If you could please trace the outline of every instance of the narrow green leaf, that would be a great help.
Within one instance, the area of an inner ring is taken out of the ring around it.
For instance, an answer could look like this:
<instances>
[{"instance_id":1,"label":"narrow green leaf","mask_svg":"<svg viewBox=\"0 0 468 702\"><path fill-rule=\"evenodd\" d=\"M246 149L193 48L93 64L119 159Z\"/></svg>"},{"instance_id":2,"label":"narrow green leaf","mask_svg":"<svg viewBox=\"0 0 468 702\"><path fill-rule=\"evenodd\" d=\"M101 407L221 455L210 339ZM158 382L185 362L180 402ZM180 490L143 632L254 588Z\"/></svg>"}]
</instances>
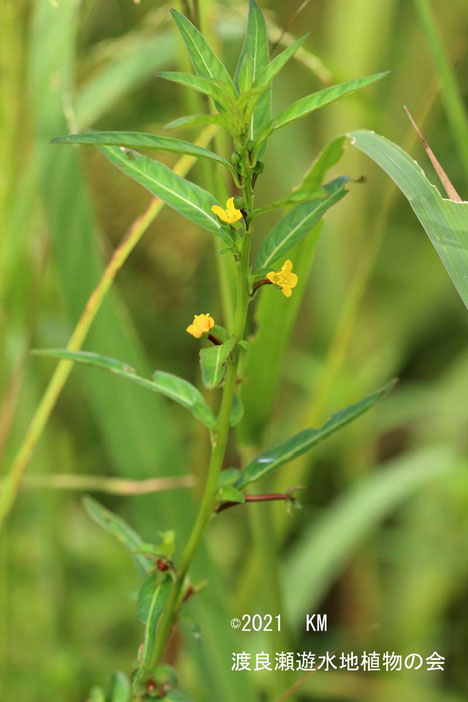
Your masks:
<instances>
[{"instance_id":1,"label":"narrow green leaf","mask_svg":"<svg viewBox=\"0 0 468 702\"><path fill-rule=\"evenodd\" d=\"M129 680L127 676L122 672L117 672L113 677L112 686L111 684L110 702L131 702L132 693L131 692L131 685Z\"/></svg>"},{"instance_id":2,"label":"narrow green leaf","mask_svg":"<svg viewBox=\"0 0 468 702\"><path fill-rule=\"evenodd\" d=\"M420 166L405 152L399 147L385 138L367 130L358 130L350 133L351 143L376 162L393 180L405 196L430 239L461 297L464 303L468 308L468 202L457 202L443 198L435 186L429 182Z\"/></svg>"},{"instance_id":3,"label":"narrow green leaf","mask_svg":"<svg viewBox=\"0 0 468 702\"><path fill-rule=\"evenodd\" d=\"M232 79L223 63L211 48L203 36L189 20L180 13L173 9L171 13L174 20L184 41L191 59L195 72L200 76L217 80L232 86L232 93L235 94L236 92Z\"/></svg>"},{"instance_id":4,"label":"narrow green leaf","mask_svg":"<svg viewBox=\"0 0 468 702\"><path fill-rule=\"evenodd\" d=\"M90 517L100 526L115 537L132 553L132 557L141 573L144 575L153 569L153 565L151 560L143 555L134 553L144 547L144 542L137 532L124 521L120 516L116 515L89 496L83 497L83 504Z\"/></svg>"},{"instance_id":5,"label":"narrow green leaf","mask_svg":"<svg viewBox=\"0 0 468 702\"><path fill-rule=\"evenodd\" d=\"M210 390L220 384L223 379L225 371L225 363L235 344L235 338L231 337L229 340L219 345L200 350L200 363L203 383Z\"/></svg>"},{"instance_id":6,"label":"narrow green leaf","mask_svg":"<svg viewBox=\"0 0 468 702\"><path fill-rule=\"evenodd\" d=\"M110 162L146 188L154 195L159 197L180 214L210 232L220 236L228 244L232 246L235 242L233 233L226 227L222 226L219 220L211 210L212 204L219 204L212 195L200 187L177 175L165 165L134 152L121 148L103 146L99 147Z\"/></svg>"},{"instance_id":7,"label":"narrow green leaf","mask_svg":"<svg viewBox=\"0 0 468 702\"><path fill-rule=\"evenodd\" d=\"M233 166L225 159L205 147L201 147L186 141L170 137L159 136L153 134L128 131L102 131L100 132L86 132L52 139L52 143L94 145L121 146L136 149L151 149L174 153L191 155L200 158L205 158L219 163L233 171Z\"/></svg>"},{"instance_id":8,"label":"narrow green leaf","mask_svg":"<svg viewBox=\"0 0 468 702\"><path fill-rule=\"evenodd\" d=\"M267 64L257 75L252 85L252 89L263 89L268 87L275 76L279 73L289 60L306 40L311 34L307 33L278 55Z\"/></svg>"},{"instance_id":9,"label":"narrow green leaf","mask_svg":"<svg viewBox=\"0 0 468 702\"><path fill-rule=\"evenodd\" d=\"M37 356L44 356L58 359L59 360L70 360L68 361L99 367L115 373L135 373L135 369L127 363L92 352L78 351L71 351L59 349L35 349L30 352Z\"/></svg>"},{"instance_id":10,"label":"narrow green leaf","mask_svg":"<svg viewBox=\"0 0 468 702\"><path fill-rule=\"evenodd\" d=\"M346 136L339 136L333 140L323 149L315 160L310 168L305 175L300 185L295 189L296 191L305 190L312 191L321 186L327 173L332 167L338 163L343 155L346 141Z\"/></svg>"},{"instance_id":11,"label":"narrow green leaf","mask_svg":"<svg viewBox=\"0 0 468 702\"><path fill-rule=\"evenodd\" d=\"M263 68L268 64L269 60L268 39L265 21L262 13L255 0L249 0L249 11L247 31L246 37L240 55L235 77L235 82L239 85L240 71L245 59L245 55L249 53L252 58L252 81L254 81ZM250 138L256 140L257 136L261 133L269 122L271 113L271 92L269 89L260 99L253 112L250 123Z\"/></svg>"},{"instance_id":12,"label":"narrow green leaf","mask_svg":"<svg viewBox=\"0 0 468 702\"><path fill-rule=\"evenodd\" d=\"M158 72L158 76L167 80L175 82L184 86L192 88L197 91L210 97L215 101L221 104L226 110L235 109L235 105L229 85L211 79L180 72Z\"/></svg>"},{"instance_id":13,"label":"narrow green leaf","mask_svg":"<svg viewBox=\"0 0 468 702\"><path fill-rule=\"evenodd\" d=\"M389 73L383 72L377 74L349 81L324 89L320 91L304 97L292 104L279 114L271 123L266 133L271 133L295 120L304 116L334 101L359 89L367 86L381 79Z\"/></svg>"},{"instance_id":14,"label":"narrow green leaf","mask_svg":"<svg viewBox=\"0 0 468 702\"><path fill-rule=\"evenodd\" d=\"M308 428L284 441L265 452L248 464L235 484L238 490L277 470L281 466L293 460L309 450L319 442L340 429L370 409L376 402L387 394L394 386L396 381L391 381L383 387L354 404L336 413L321 428Z\"/></svg>"},{"instance_id":15,"label":"narrow green leaf","mask_svg":"<svg viewBox=\"0 0 468 702\"><path fill-rule=\"evenodd\" d=\"M341 176L318 188L312 190L307 187L293 190L289 195L276 201L265 207L254 211L254 215L256 216L278 209L294 205L303 202L310 202L320 200L324 200L336 191L344 188L344 186L350 182L349 176Z\"/></svg>"},{"instance_id":16,"label":"narrow green leaf","mask_svg":"<svg viewBox=\"0 0 468 702\"><path fill-rule=\"evenodd\" d=\"M317 202L313 201L303 203L295 207L280 220L266 236L261 245L256 258L256 270L261 270L271 266L283 256L311 230L314 225L318 223L328 209L341 200L348 191L343 187L332 194L325 200Z\"/></svg>"},{"instance_id":17,"label":"narrow green leaf","mask_svg":"<svg viewBox=\"0 0 468 702\"><path fill-rule=\"evenodd\" d=\"M65 350L53 349L51 350L42 350L38 353L60 359L69 360L95 366L105 370L109 370L115 374L154 392L158 392L175 401L191 411L193 415L211 429L215 428L217 420L212 410L207 404L199 391L189 382L174 375L160 371L156 372L151 380L138 376L130 366L114 359L87 352L72 352Z\"/></svg>"},{"instance_id":18,"label":"narrow green leaf","mask_svg":"<svg viewBox=\"0 0 468 702\"><path fill-rule=\"evenodd\" d=\"M138 611L138 616L141 622L146 625L151 608L155 591L159 586L163 578L160 572L154 572L152 573L148 574L141 586L138 595L137 603Z\"/></svg>"},{"instance_id":19,"label":"narrow green leaf","mask_svg":"<svg viewBox=\"0 0 468 702\"><path fill-rule=\"evenodd\" d=\"M197 388L187 381L175 375L162 371L158 371L153 374L153 384L156 390L183 406L190 410L195 417L196 417L211 429L215 429L217 421L212 409L210 408Z\"/></svg>"},{"instance_id":20,"label":"narrow green leaf","mask_svg":"<svg viewBox=\"0 0 468 702\"><path fill-rule=\"evenodd\" d=\"M155 635L159 619L168 595L171 584L170 578L167 578L155 587L149 605L147 613L143 645L140 666L136 676L136 681L140 681L151 663L155 642Z\"/></svg>"},{"instance_id":21,"label":"narrow green leaf","mask_svg":"<svg viewBox=\"0 0 468 702\"><path fill-rule=\"evenodd\" d=\"M237 81L239 90L243 93L247 92L251 88L253 80L253 60L252 55L247 51L242 57L240 62L239 69L238 77Z\"/></svg>"},{"instance_id":22,"label":"narrow green leaf","mask_svg":"<svg viewBox=\"0 0 468 702\"><path fill-rule=\"evenodd\" d=\"M232 134L238 134L240 131L240 127L236 132L236 126L234 121L228 113L223 113L221 114L201 114L184 116L171 121L164 126L165 130L179 129L202 126L213 125L217 125L225 128Z\"/></svg>"}]
</instances>

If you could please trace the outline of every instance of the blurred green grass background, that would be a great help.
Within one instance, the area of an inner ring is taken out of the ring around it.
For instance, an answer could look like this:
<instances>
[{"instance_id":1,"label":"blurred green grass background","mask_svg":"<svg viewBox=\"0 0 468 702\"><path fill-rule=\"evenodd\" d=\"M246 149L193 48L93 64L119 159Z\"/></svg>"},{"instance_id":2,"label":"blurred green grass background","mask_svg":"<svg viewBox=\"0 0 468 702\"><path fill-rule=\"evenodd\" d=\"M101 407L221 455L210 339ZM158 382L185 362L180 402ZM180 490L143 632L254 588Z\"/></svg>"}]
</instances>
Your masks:
<instances>
[{"instance_id":1,"label":"blurred green grass background","mask_svg":"<svg viewBox=\"0 0 468 702\"><path fill-rule=\"evenodd\" d=\"M278 565L291 646L321 653L329 649L440 653L448 658L445 673L326 673L313 675L293 699L388 702L462 702L467 699L468 611L468 478L466 473L468 369L466 310L407 203L383 172L350 146L335 173L368 178L328 215L282 368L283 377L274 398L272 423L264 437L252 430L248 438L263 447L313 423L397 375L401 381L392 395L304 460L281 471L276 482L283 490L297 482L305 484L302 510L287 518L281 505L268 511L272 527L265 540L279 543ZM164 123L189 111L183 91L154 77L159 69L185 70L185 60L165 2L6 0L0 7L1 112L0 271L0 447L3 471L8 467L54 367L51 361L28 356L29 347L63 347L112 250L149 201L149 194L115 170L96 151L49 145L49 138L87 127L161 132ZM104 683L115 669L129 670L142 634L131 595L139 585L128 556L88 519L77 494L24 488L0 545L0 699L18 702L83 702L92 683ZM406 103L461 196L466 199L466 174L457 139L444 108L443 89L414 3L407 0L313 0L288 31L296 36L312 31L304 53L289 65L276 83L274 110L324 84L391 69L385 81L316 113L272 138L257 191L259 204L285 194L296 184L321 148L337 135L358 128L371 128L407 149L433 178L431 167L401 108ZM195 312L208 311L222 321L213 248L209 236L164 208L126 264L87 339L85 348L129 361L143 373L160 367L197 382L197 347L184 330ZM75 368L30 465L30 475L66 472L139 478L191 473L203 476L207 451L204 435L174 407L90 368ZM252 547L251 529L240 507L217 518L194 570L200 579L209 577L209 586L189 607L202 630L201 646L189 619L181 626L187 643L175 642L182 685L197 700L259 700L262 686L272 702L282 694L281 680L230 672L232 650L262 650L270 641L231 632L229 619L244 612L269 611L271 576L254 567L259 555ZM179 547L191 527L198 490L102 500L152 539L158 529L176 528ZM201 2L204 25L233 70L247 15L244 1ZM466 99L468 8L463 0L431 4L443 42ZM273 0L260 2L272 32L286 25L296 5ZM303 636L302 612L327 612L330 632L313 638ZM274 345L288 342L288 331L280 326ZM190 177L205 177L199 165Z\"/></svg>"}]
</instances>

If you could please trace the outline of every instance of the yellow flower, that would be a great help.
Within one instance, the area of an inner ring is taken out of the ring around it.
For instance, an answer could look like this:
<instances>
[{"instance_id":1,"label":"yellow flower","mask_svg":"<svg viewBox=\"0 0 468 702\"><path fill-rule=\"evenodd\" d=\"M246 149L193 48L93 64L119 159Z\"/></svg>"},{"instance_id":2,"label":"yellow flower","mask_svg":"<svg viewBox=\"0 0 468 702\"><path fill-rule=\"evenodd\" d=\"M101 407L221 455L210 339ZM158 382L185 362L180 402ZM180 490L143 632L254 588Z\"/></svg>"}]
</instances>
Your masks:
<instances>
[{"instance_id":1,"label":"yellow flower","mask_svg":"<svg viewBox=\"0 0 468 702\"><path fill-rule=\"evenodd\" d=\"M298 277L295 273L292 273L293 263L287 259L280 271L276 272L272 271L265 276L270 282L280 287L283 294L287 297L291 297L293 288L297 285Z\"/></svg>"},{"instance_id":2,"label":"yellow flower","mask_svg":"<svg viewBox=\"0 0 468 702\"><path fill-rule=\"evenodd\" d=\"M213 327L215 323L214 320L209 313L205 314L195 315L194 318L193 323L187 327L186 331L190 334L196 338L200 338L204 334L209 332Z\"/></svg>"},{"instance_id":3,"label":"yellow flower","mask_svg":"<svg viewBox=\"0 0 468 702\"><path fill-rule=\"evenodd\" d=\"M228 224L231 224L241 219L243 215L241 211L235 208L234 203L234 197L232 197L227 200L226 209L214 204L211 209L222 221Z\"/></svg>"}]
</instances>

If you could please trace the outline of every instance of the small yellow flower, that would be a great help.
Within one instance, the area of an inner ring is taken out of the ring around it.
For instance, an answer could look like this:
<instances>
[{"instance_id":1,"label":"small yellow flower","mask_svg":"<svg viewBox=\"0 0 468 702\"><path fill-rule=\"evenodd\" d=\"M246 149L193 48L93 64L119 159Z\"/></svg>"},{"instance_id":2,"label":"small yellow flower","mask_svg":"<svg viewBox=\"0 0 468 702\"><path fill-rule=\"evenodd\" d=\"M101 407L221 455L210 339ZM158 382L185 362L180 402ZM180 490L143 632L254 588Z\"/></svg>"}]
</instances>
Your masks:
<instances>
[{"instance_id":1,"label":"small yellow flower","mask_svg":"<svg viewBox=\"0 0 468 702\"><path fill-rule=\"evenodd\" d=\"M200 338L204 334L209 332L213 327L215 323L214 320L209 313L205 314L195 315L194 318L193 323L187 327L186 331L190 334L196 338Z\"/></svg>"},{"instance_id":2,"label":"small yellow flower","mask_svg":"<svg viewBox=\"0 0 468 702\"><path fill-rule=\"evenodd\" d=\"M241 219L243 215L241 211L235 208L234 203L234 197L232 197L227 200L226 209L214 204L211 209L222 221L228 224L231 224Z\"/></svg>"},{"instance_id":3,"label":"small yellow flower","mask_svg":"<svg viewBox=\"0 0 468 702\"><path fill-rule=\"evenodd\" d=\"M270 282L280 287L283 294L289 298L292 294L292 289L297 285L298 277L295 273L292 273L293 263L287 259L280 271L276 272L272 271L267 274L266 277Z\"/></svg>"}]
</instances>

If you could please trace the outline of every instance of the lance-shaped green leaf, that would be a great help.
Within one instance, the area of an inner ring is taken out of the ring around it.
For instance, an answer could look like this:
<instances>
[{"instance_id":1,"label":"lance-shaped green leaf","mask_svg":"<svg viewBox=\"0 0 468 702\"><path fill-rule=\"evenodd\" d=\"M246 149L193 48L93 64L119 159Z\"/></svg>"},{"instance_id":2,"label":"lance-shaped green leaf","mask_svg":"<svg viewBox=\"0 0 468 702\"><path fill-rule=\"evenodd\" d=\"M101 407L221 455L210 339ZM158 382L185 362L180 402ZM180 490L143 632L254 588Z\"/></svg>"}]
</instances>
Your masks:
<instances>
[{"instance_id":1,"label":"lance-shaped green leaf","mask_svg":"<svg viewBox=\"0 0 468 702\"><path fill-rule=\"evenodd\" d=\"M273 79L277 75L310 35L310 33L307 33L269 62L257 75L251 86L255 89L263 89L268 87Z\"/></svg>"},{"instance_id":2,"label":"lance-shaped green leaf","mask_svg":"<svg viewBox=\"0 0 468 702\"><path fill-rule=\"evenodd\" d=\"M173 9L171 13L186 46L195 71L198 75L207 78L218 80L231 86L231 91L234 95L236 92L232 79L223 63L211 48L203 36L189 20L180 13Z\"/></svg>"},{"instance_id":3,"label":"lance-shaped green leaf","mask_svg":"<svg viewBox=\"0 0 468 702\"><path fill-rule=\"evenodd\" d=\"M375 161L393 180L408 200L417 217L425 230L443 263L464 303L468 308L468 202L459 202L443 198L436 187L428 181L421 167L405 152L399 147L385 138L367 130L358 130L350 133L351 143Z\"/></svg>"},{"instance_id":4,"label":"lance-shaped green leaf","mask_svg":"<svg viewBox=\"0 0 468 702\"><path fill-rule=\"evenodd\" d=\"M82 364L96 366L108 370L117 374L122 373L135 373L135 369L128 364L119 360L92 352L80 351L70 351L59 349L33 349L30 354L54 358L61 360L68 360L72 362L77 362Z\"/></svg>"},{"instance_id":5,"label":"lance-shaped green leaf","mask_svg":"<svg viewBox=\"0 0 468 702\"><path fill-rule=\"evenodd\" d=\"M280 113L270 124L266 130L265 134L262 134L262 139L278 129L324 106L373 83L381 79L389 73L383 72L377 74L345 82L322 90L304 97L295 102Z\"/></svg>"},{"instance_id":6,"label":"lance-shaped green leaf","mask_svg":"<svg viewBox=\"0 0 468 702\"><path fill-rule=\"evenodd\" d=\"M99 502L88 496L83 497L83 504L90 517L101 527L116 538L130 551L135 562L141 574L145 574L152 570L153 564L151 560L144 555L135 552L141 550L144 546L144 541L135 530L126 523L126 521L103 506Z\"/></svg>"},{"instance_id":7,"label":"lance-shaped green leaf","mask_svg":"<svg viewBox=\"0 0 468 702\"><path fill-rule=\"evenodd\" d=\"M324 147L310 168L306 173L302 181L295 191L301 191L305 190L312 191L321 186L327 173L332 167L338 163L343 155L346 138L345 136L339 136Z\"/></svg>"},{"instance_id":8,"label":"lance-shaped green leaf","mask_svg":"<svg viewBox=\"0 0 468 702\"><path fill-rule=\"evenodd\" d=\"M249 13L246 37L241 52L235 76L235 82L239 85L240 77L240 72L245 60L245 55L250 54L252 61L252 81L254 81L262 70L269 62L268 39L265 21L262 13L255 0L249 0ZM250 120L250 138L255 140L260 132L261 133L269 122L271 113L271 91L267 90L257 103Z\"/></svg>"},{"instance_id":9,"label":"lance-shaped green leaf","mask_svg":"<svg viewBox=\"0 0 468 702\"><path fill-rule=\"evenodd\" d=\"M135 677L135 682L139 682L147 671L152 662L153 653L155 644L155 635L159 619L167 598L171 584L171 580L169 577L164 580L155 584L147 609L144 638L139 667Z\"/></svg>"},{"instance_id":10,"label":"lance-shaped green leaf","mask_svg":"<svg viewBox=\"0 0 468 702\"><path fill-rule=\"evenodd\" d=\"M289 212L276 224L263 241L258 252L256 260L256 270L261 270L271 266L306 235L320 220L328 209L341 200L348 191L343 187L333 193L323 201L313 201L300 204L295 207Z\"/></svg>"},{"instance_id":11,"label":"lance-shaped green leaf","mask_svg":"<svg viewBox=\"0 0 468 702\"><path fill-rule=\"evenodd\" d=\"M253 60L252 55L248 52L243 54L240 60L237 82L238 87L241 93L245 93L251 88L253 80Z\"/></svg>"},{"instance_id":12,"label":"lance-shaped green leaf","mask_svg":"<svg viewBox=\"0 0 468 702\"><path fill-rule=\"evenodd\" d=\"M154 593L156 589L161 583L164 578L161 572L153 572L148 575L143 582L138 593L137 603L138 613L138 617L143 624L147 624L148 617L151 609Z\"/></svg>"},{"instance_id":13,"label":"lance-shaped green leaf","mask_svg":"<svg viewBox=\"0 0 468 702\"><path fill-rule=\"evenodd\" d=\"M147 389L164 395L191 411L193 415L211 429L216 429L217 420L212 410L207 404L200 392L189 382L174 375L160 371L156 372L151 380L138 376L129 365L111 358L88 352L75 352L59 349L36 351L42 355L59 359L83 363L107 370L136 384Z\"/></svg>"},{"instance_id":14,"label":"lance-shaped green leaf","mask_svg":"<svg viewBox=\"0 0 468 702\"><path fill-rule=\"evenodd\" d=\"M210 79L181 72L158 72L158 76L167 80L175 82L184 86L192 88L197 91L210 97L217 102L225 109L235 109L235 103L229 86L224 83Z\"/></svg>"},{"instance_id":15,"label":"lance-shaped green leaf","mask_svg":"<svg viewBox=\"0 0 468 702\"><path fill-rule=\"evenodd\" d=\"M203 397L197 388L187 381L175 375L161 371L156 371L153 375L153 381L152 385L161 393L190 410L193 414L210 428L214 429L217 421L212 409L207 404Z\"/></svg>"},{"instance_id":16,"label":"lance-shaped green leaf","mask_svg":"<svg viewBox=\"0 0 468 702\"><path fill-rule=\"evenodd\" d=\"M236 488L241 489L248 485L273 472L283 465L295 459L309 450L318 443L343 427L370 409L376 402L387 394L394 386L396 381L391 381L380 389L364 398L357 403L339 411L335 414L319 429L309 428L278 444L259 456L246 466L235 484Z\"/></svg>"},{"instance_id":17,"label":"lance-shaped green leaf","mask_svg":"<svg viewBox=\"0 0 468 702\"><path fill-rule=\"evenodd\" d=\"M152 149L166 152L191 155L199 158L203 158L218 162L233 171L233 166L225 159L208 149L177 138L167 137L152 134L129 131L102 131L98 132L86 132L52 139L51 143L118 146L135 149Z\"/></svg>"},{"instance_id":18,"label":"lance-shaped green leaf","mask_svg":"<svg viewBox=\"0 0 468 702\"><path fill-rule=\"evenodd\" d=\"M154 195L159 197L168 205L186 218L210 232L219 236L230 246L235 246L235 239L233 234L228 228L221 225L219 220L210 209L213 204L219 204L212 195L200 187L179 176L162 163L155 161L135 152L121 148L103 146L99 147L110 162L147 189Z\"/></svg>"},{"instance_id":19,"label":"lance-shaped green leaf","mask_svg":"<svg viewBox=\"0 0 468 702\"><path fill-rule=\"evenodd\" d=\"M224 377L226 360L233 349L235 344L235 337L231 337L227 342L200 350L200 362L203 384L210 390L220 384Z\"/></svg>"},{"instance_id":20,"label":"lance-shaped green leaf","mask_svg":"<svg viewBox=\"0 0 468 702\"><path fill-rule=\"evenodd\" d=\"M307 187L293 190L289 195L276 201L265 207L254 211L254 217L262 214L267 213L275 209L278 209L304 202L310 202L320 200L324 200L336 191L341 190L350 182L349 176L340 176L319 188L313 189L312 190Z\"/></svg>"},{"instance_id":21,"label":"lance-shaped green leaf","mask_svg":"<svg viewBox=\"0 0 468 702\"><path fill-rule=\"evenodd\" d=\"M110 695L110 702L131 702L132 695L131 688L131 684L129 678L122 672L118 672L113 676Z\"/></svg>"}]
</instances>

